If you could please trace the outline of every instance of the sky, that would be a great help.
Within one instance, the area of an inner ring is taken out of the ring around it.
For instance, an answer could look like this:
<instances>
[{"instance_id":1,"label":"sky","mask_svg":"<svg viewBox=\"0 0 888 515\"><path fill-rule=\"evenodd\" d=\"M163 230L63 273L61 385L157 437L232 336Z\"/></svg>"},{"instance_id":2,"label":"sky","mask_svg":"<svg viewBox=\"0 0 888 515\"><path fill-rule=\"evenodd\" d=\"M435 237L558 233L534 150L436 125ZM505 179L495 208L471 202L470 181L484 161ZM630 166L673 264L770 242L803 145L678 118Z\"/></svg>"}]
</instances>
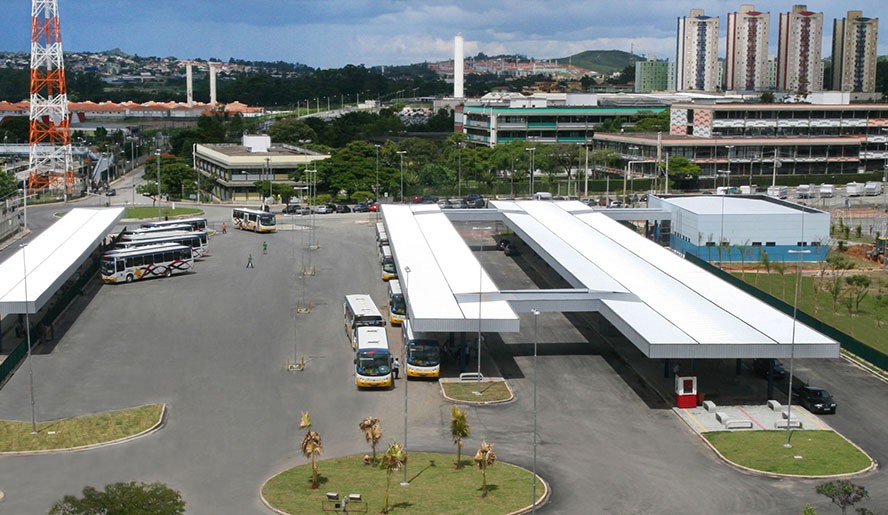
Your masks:
<instances>
[{"instance_id":1,"label":"sky","mask_svg":"<svg viewBox=\"0 0 888 515\"><path fill-rule=\"evenodd\" d=\"M664 58L674 58L676 19L694 8L703 8L708 16L718 16L723 37L727 13L739 10L740 2L659 0L452 0L448 2L421 0L58 0L64 51L100 51L118 48L129 54L161 57L235 59L296 62L319 68L338 68L348 64L369 66L406 64L453 59L453 37L460 32L465 38L465 55L520 54L539 59L564 57L586 50L622 50ZM0 0L0 51L28 51L30 38L30 12L28 0ZM833 18L845 17L848 10L861 10L865 16L878 17L888 11L881 0L808 1L808 10L824 13L824 57L829 57ZM771 13L771 53L776 53L778 13L791 11L792 1L750 2L760 11ZM888 37L879 38L879 55L888 54ZM724 37L719 50L724 55Z\"/></svg>"}]
</instances>

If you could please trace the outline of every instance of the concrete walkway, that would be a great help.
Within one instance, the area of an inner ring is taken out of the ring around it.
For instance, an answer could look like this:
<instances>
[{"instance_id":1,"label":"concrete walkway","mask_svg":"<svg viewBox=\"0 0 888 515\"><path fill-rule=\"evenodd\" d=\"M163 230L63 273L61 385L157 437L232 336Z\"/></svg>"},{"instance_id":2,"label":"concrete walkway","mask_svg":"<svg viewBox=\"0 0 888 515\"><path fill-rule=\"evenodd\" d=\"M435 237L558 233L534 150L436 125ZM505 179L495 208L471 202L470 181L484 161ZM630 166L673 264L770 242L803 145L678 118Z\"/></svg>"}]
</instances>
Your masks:
<instances>
[{"instance_id":1,"label":"concrete walkway","mask_svg":"<svg viewBox=\"0 0 888 515\"><path fill-rule=\"evenodd\" d=\"M719 406L707 401L705 406L693 408L673 408L674 412L693 430L698 433L729 430L733 431L786 430L786 417L787 407L774 401L767 405L758 405L744 406L740 405L724 406ZM802 407L793 405L791 410L792 430L834 430L828 424Z\"/></svg>"}]
</instances>

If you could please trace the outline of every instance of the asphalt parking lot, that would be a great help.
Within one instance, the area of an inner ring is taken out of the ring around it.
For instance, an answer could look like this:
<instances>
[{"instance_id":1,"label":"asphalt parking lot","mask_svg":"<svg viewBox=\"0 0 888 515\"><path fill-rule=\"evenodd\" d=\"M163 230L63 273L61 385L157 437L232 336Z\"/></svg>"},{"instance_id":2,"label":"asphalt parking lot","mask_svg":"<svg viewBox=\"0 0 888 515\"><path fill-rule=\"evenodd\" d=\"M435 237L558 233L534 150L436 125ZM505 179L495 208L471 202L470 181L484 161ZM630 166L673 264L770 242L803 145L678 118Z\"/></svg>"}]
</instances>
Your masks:
<instances>
[{"instance_id":1,"label":"asphalt parking lot","mask_svg":"<svg viewBox=\"0 0 888 515\"><path fill-rule=\"evenodd\" d=\"M0 505L1 513L44 513L63 495L117 481L163 481L181 492L191 513L270 513L257 499L261 484L276 472L307 461L297 452L299 411L311 410L314 425L324 439L324 457L367 452L368 448L356 425L367 414L382 418L385 443L403 439L403 379L390 391L356 391L352 378L352 352L343 332L341 298L348 293L369 293L383 305L386 285L379 279L372 213L317 216L317 250L306 251L308 230L283 230L270 236L234 231L210 239L211 256L197 264L194 274L127 285L97 286L94 294L85 296L83 309L51 350L34 356L38 419L45 420L154 402L167 402L171 410L167 427L146 439L89 452L27 457L0 457L0 489L7 495ZM738 472L722 463L643 381L644 367L659 370L658 363L636 366L638 358L615 338L599 336L586 320L557 314L541 314L535 336L528 319L522 319L523 333L488 337L484 367L495 366L509 380L517 399L505 405L466 408L474 432L464 447L469 453L483 438L495 444L499 459L531 468L534 378L538 378L538 470L554 488L546 513L799 513L807 502L828 514L829 501L813 492L818 480L774 480ZM840 404L839 413L827 421L853 439L882 463L888 456L881 429L888 423L886 386L838 359L824 363L800 362L800 371L831 390ZM408 450L453 451L448 429L450 405L442 400L434 382L410 382ZM0 418L27 420L30 416L26 374L19 372L0 392ZM533 272L485 246L484 261L496 281L533 284ZM867 506L875 512L888 510L888 482L880 470L857 480L871 492ZM289 373L285 367L295 354L306 356L306 371ZM217 226L231 213L225 208L208 208L208 219ZM304 299L312 303L312 313L295 315L293 307ZM282 228L292 220L299 229L305 218L278 216ZM317 268L315 277L301 277L303 263ZM535 338L541 347L535 366L531 348ZM244 269L249 252L257 268ZM269 242L269 255L261 254L262 240Z\"/></svg>"}]
</instances>

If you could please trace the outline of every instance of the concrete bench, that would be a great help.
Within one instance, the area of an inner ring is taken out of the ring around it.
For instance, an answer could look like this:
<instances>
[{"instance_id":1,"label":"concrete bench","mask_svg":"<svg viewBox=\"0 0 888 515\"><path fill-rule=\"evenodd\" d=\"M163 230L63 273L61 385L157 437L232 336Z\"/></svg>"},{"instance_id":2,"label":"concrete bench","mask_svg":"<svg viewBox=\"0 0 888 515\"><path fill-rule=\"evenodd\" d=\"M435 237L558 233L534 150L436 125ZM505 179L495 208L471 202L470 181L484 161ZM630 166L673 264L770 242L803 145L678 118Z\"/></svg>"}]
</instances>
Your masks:
<instances>
[{"instance_id":1,"label":"concrete bench","mask_svg":"<svg viewBox=\"0 0 888 515\"><path fill-rule=\"evenodd\" d=\"M729 418L727 414L723 412L717 411L715 414L716 420L720 423L724 424Z\"/></svg>"},{"instance_id":2,"label":"concrete bench","mask_svg":"<svg viewBox=\"0 0 888 515\"><path fill-rule=\"evenodd\" d=\"M778 411L782 406L779 401L773 400L768 400L767 403L767 407L773 411Z\"/></svg>"},{"instance_id":3,"label":"concrete bench","mask_svg":"<svg viewBox=\"0 0 888 515\"><path fill-rule=\"evenodd\" d=\"M716 411L716 405L714 402L710 401L704 401L703 403L703 407L705 411L707 411L711 413Z\"/></svg>"},{"instance_id":4,"label":"concrete bench","mask_svg":"<svg viewBox=\"0 0 888 515\"><path fill-rule=\"evenodd\" d=\"M785 410L781 412L781 418L784 419L790 418L790 416L788 410ZM793 421L794 421L798 420L796 415L797 411L793 411L792 417L791 417Z\"/></svg>"},{"instance_id":5,"label":"concrete bench","mask_svg":"<svg viewBox=\"0 0 888 515\"><path fill-rule=\"evenodd\" d=\"M799 420L794 418L791 420L779 420L775 422L775 428L780 429L786 429L788 425L791 428L795 428L802 429L802 422Z\"/></svg>"},{"instance_id":6,"label":"concrete bench","mask_svg":"<svg viewBox=\"0 0 888 515\"><path fill-rule=\"evenodd\" d=\"M753 425L752 421L747 419L728 419L724 424L726 429L752 429Z\"/></svg>"},{"instance_id":7,"label":"concrete bench","mask_svg":"<svg viewBox=\"0 0 888 515\"><path fill-rule=\"evenodd\" d=\"M459 376L459 380L462 382L480 382L484 380L484 375L476 372L468 372L466 373L461 373Z\"/></svg>"}]
</instances>

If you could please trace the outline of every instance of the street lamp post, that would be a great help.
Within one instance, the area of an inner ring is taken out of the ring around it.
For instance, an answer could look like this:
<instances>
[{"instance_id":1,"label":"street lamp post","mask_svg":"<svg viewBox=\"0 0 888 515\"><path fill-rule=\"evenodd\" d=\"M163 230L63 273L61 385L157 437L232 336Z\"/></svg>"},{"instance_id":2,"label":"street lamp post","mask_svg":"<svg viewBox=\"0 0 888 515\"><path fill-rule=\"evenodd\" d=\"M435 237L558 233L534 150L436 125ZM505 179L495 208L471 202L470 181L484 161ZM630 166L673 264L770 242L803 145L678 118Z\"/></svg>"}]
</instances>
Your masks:
<instances>
[{"instance_id":1,"label":"street lamp post","mask_svg":"<svg viewBox=\"0 0 888 515\"><path fill-rule=\"evenodd\" d=\"M162 219L161 218L161 206L160 197L161 193L160 178L160 157L161 153L159 148L155 151L156 165L157 194L157 198L156 202L157 204L158 220Z\"/></svg>"},{"instance_id":2,"label":"street lamp post","mask_svg":"<svg viewBox=\"0 0 888 515\"><path fill-rule=\"evenodd\" d=\"M524 150L530 152L529 175L529 194L532 198L534 191L534 170L535 172L534 163L534 156L536 148L534 147L526 147Z\"/></svg>"},{"instance_id":3,"label":"street lamp post","mask_svg":"<svg viewBox=\"0 0 888 515\"><path fill-rule=\"evenodd\" d=\"M631 165L635 162L642 162L640 161L635 161L631 160L627 162L626 171L624 177L623 202L628 205L627 187L628 179L631 172ZM633 145L629 145L628 149L631 153L630 158L635 154L639 147Z\"/></svg>"},{"instance_id":4,"label":"street lamp post","mask_svg":"<svg viewBox=\"0 0 888 515\"><path fill-rule=\"evenodd\" d=\"M36 404L34 392L33 372L32 363L32 351L30 333L30 321L29 314L30 310L28 302L28 295L27 282L28 274L25 249L28 243L20 243L22 253L23 269L24 274L23 276L24 296L25 324L27 347L27 354L29 373L29 385L32 420L32 435L37 435L36 420Z\"/></svg>"},{"instance_id":5,"label":"street lamp post","mask_svg":"<svg viewBox=\"0 0 888 515\"><path fill-rule=\"evenodd\" d=\"M403 164L403 156L407 151L397 151L396 153L400 155L400 202L403 203L404 201L404 187Z\"/></svg>"},{"instance_id":6,"label":"street lamp post","mask_svg":"<svg viewBox=\"0 0 888 515\"><path fill-rule=\"evenodd\" d=\"M735 148L734 145L726 145L727 155L727 173L726 182L725 186L730 186L731 163L732 151Z\"/></svg>"},{"instance_id":7,"label":"street lamp post","mask_svg":"<svg viewBox=\"0 0 888 515\"><path fill-rule=\"evenodd\" d=\"M478 261L479 267L479 281L478 304L478 322L477 345L477 375L479 384L480 384L481 372L481 360L482 316L482 302L483 280L483 267L482 263L484 246L482 241L479 247L479 257ZM488 231L494 228L491 226L485 226L481 227L472 227L473 231Z\"/></svg>"},{"instance_id":8,"label":"street lamp post","mask_svg":"<svg viewBox=\"0 0 888 515\"><path fill-rule=\"evenodd\" d=\"M407 452L408 430L408 388L409 380L407 372L407 367L408 351L406 345L402 347L402 365L404 372L404 451ZM409 278L411 270L409 266L404 266L405 274L404 300L406 307L408 296L408 292ZM410 485L407 476L407 464L405 461L403 475L403 481L399 484L405 487Z\"/></svg>"},{"instance_id":9,"label":"street lamp post","mask_svg":"<svg viewBox=\"0 0 888 515\"><path fill-rule=\"evenodd\" d=\"M376 159L376 180L374 194L374 200L377 204L377 208L375 214L376 221L378 222L379 218L379 153L380 145L375 143Z\"/></svg>"},{"instance_id":10,"label":"street lamp post","mask_svg":"<svg viewBox=\"0 0 888 515\"><path fill-rule=\"evenodd\" d=\"M792 447L790 442L792 421L791 412L792 387L793 383L794 367L794 348L796 332L796 325L798 306L798 301L801 279L801 269L802 255L811 253L811 250L804 249L804 219L805 213L802 211L801 229L802 227L801 237L798 250L788 250L788 254L798 254L796 281L794 295L791 340L790 367L787 400L787 406L786 423L787 425L786 440L783 447L788 448Z\"/></svg>"},{"instance_id":11,"label":"street lamp post","mask_svg":"<svg viewBox=\"0 0 888 515\"><path fill-rule=\"evenodd\" d=\"M536 309L532 309L532 313L534 318L534 341L533 364L533 456L533 460L532 473L533 477L532 496L532 512L535 513L536 504L537 498L536 494L537 478L536 472L537 454L537 387L538 381L537 354L538 341L537 322L540 311Z\"/></svg>"},{"instance_id":12,"label":"street lamp post","mask_svg":"<svg viewBox=\"0 0 888 515\"><path fill-rule=\"evenodd\" d=\"M273 199L272 184L272 173L270 167L270 158L266 156L265 161L265 169L266 175L269 181L269 198Z\"/></svg>"},{"instance_id":13,"label":"street lamp post","mask_svg":"<svg viewBox=\"0 0 888 515\"><path fill-rule=\"evenodd\" d=\"M458 150L458 166L457 197L462 199L461 194L461 152L463 145L463 141L457 142Z\"/></svg>"}]
</instances>

